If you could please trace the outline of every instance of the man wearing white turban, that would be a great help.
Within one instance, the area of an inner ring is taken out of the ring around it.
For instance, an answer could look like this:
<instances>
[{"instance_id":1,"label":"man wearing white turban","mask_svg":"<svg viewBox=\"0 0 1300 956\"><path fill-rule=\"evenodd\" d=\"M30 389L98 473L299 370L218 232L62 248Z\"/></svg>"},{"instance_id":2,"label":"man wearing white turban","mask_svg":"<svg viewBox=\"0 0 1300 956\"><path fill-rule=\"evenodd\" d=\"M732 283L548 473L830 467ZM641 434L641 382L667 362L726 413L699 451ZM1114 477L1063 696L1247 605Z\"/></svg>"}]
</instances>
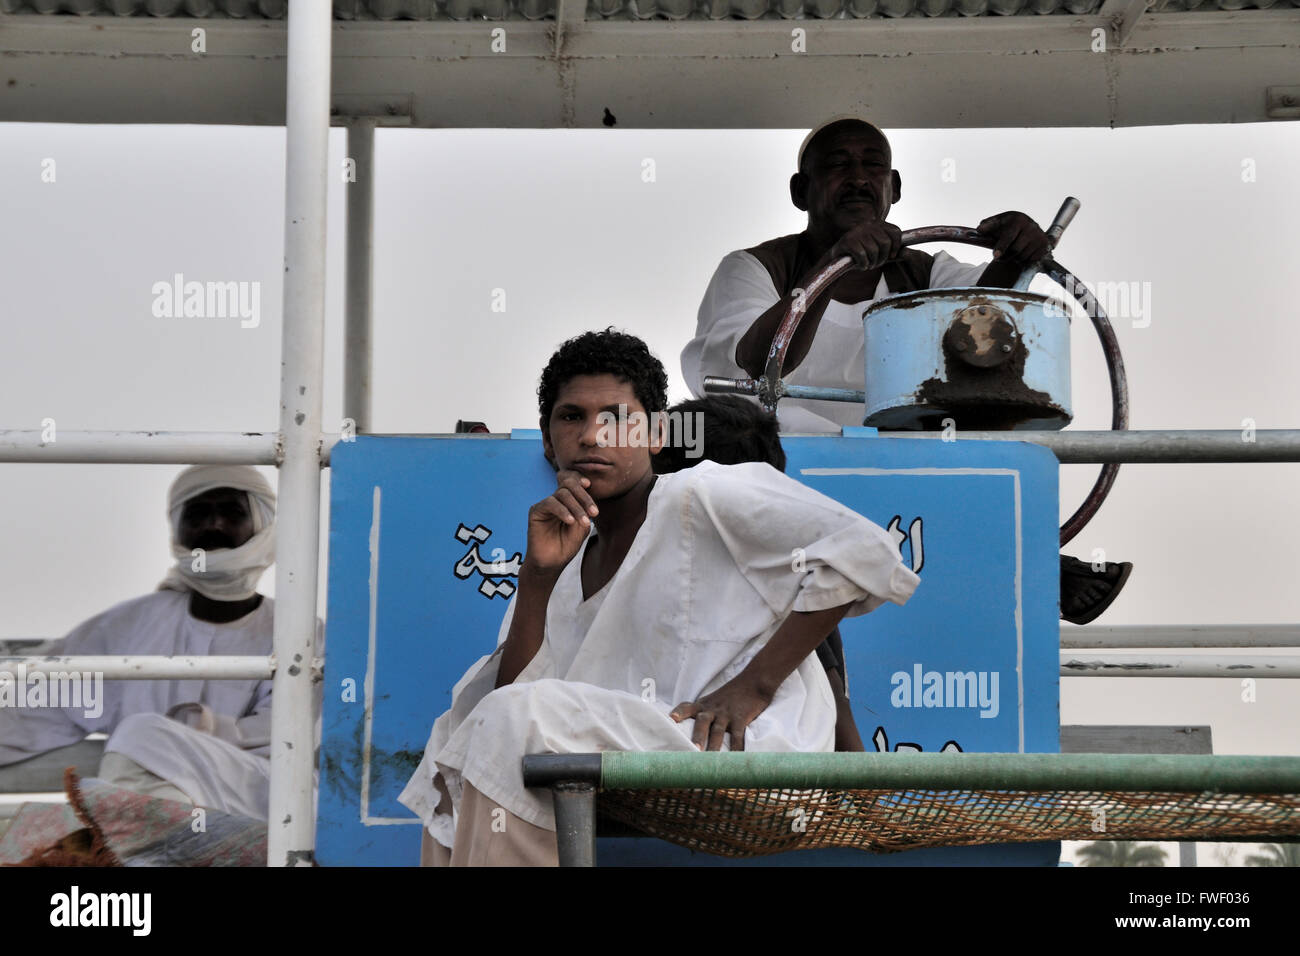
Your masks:
<instances>
[{"instance_id":1,"label":"man wearing white turban","mask_svg":"<svg viewBox=\"0 0 1300 956\"><path fill-rule=\"evenodd\" d=\"M126 680L105 682L99 714L77 707L0 708L0 766L80 741L93 732L109 734L98 776L120 786L221 811L266 820L268 810L271 680ZM174 565L155 592L117 605L78 626L63 640L61 653L69 655L269 655L273 651L273 600L256 592L257 583L274 559L275 495L264 478L251 467L202 465L188 468L173 481L167 499ZM318 621L317 648L321 646L323 626Z\"/></svg>"}]
</instances>

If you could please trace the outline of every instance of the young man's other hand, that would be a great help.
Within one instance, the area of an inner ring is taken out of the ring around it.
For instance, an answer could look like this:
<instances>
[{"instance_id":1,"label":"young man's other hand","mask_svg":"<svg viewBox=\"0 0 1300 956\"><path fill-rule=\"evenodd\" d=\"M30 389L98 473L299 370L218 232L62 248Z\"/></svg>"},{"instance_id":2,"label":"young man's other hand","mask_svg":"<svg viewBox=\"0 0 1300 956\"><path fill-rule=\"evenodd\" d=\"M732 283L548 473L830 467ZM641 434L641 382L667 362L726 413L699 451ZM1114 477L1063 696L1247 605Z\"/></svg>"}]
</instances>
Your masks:
<instances>
[{"instance_id":1,"label":"young man's other hand","mask_svg":"<svg viewBox=\"0 0 1300 956\"><path fill-rule=\"evenodd\" d=\"M692 718L696 719L692 741L702 750L720 751L725 736L730 734L732 751L744 751L744 731L771 703L772 695L764 692L743 674L695 702L680 703L669 715L677 722Z\"/></svg>"}]
</instances>

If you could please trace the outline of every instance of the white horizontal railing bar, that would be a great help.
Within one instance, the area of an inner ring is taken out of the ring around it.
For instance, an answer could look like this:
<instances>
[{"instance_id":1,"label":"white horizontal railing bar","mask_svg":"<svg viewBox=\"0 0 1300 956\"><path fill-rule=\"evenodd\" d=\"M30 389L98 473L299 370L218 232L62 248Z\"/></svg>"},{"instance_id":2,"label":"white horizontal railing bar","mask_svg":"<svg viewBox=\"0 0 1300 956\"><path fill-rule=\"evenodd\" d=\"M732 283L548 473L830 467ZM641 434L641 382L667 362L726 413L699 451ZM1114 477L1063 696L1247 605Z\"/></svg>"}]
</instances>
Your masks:
<instances>
[{"instance_id":1,"label":"white horizontal railing bar","mask_svg":"<svg viewBox=\"0 0 1300 956\"><path fill-rule=\"evenodd\" d=\"M1208 430L1082 431L962 431L958 422L955 432L948 436L941 432L883 432L879 437L895 439L1022 441L1050 448L1061 464L1130 463L1138 464L1163 463L1300 462L1300 429L1273 429L1248 432L1242 429Z\"/></svg>"},{"instance_id":2,"label":"white horizontal railing bar","mask_svg":"<svg viewBox=\"0 0 1300 956\"><path fill-rule=\"evenodd\" d=\"M46 441L42 430L0 430L0 462L37 463L164 464L241 464L279 466L283 457L280 435L274 432L177 432L155 431L56 431L53 441ZM328 465L331 448L342 438L341 433L321 434L321 466Z\"/></svg>"},{"instance_id":3,"label":"white horizontal railing bar","mask_svg":"<svg viewBox=\"0 0 1300 956\"><path fill-rule=\"evenodd\" d=\"M1119 654L1085 658L1062 652L1059 675L1074 677L1169 677L1196 678L1300 678L1300 655L1284 656L1254 656Z\"/></svg>"},{"instance_id":4,"label":"white horizontal railing bar","mask_svg":"<svg viewBox=\"0 0 1300 956\"><path fill-rule=\"evenodd\" d=\"M255 656L107 656L77 655L71 656L14 657L0 658L0 681L12 678L21 672L27 674L83 673L100 675L105 679L220 679L267 680L273 677L275 669L275 657Z\"/></svg>"},{"instance_id":5,"label":"white horizontal railing bar","mask_svg":"<svg viewBox=\"0 0 1300 956\"><path fill-rule=\"evenodd\" d=\"M1137 463L1300 462L1300 429L1257 430L1245 441L1242 430L1056 431L962 431L958 429L948 440L1022 441L1050 448L1061 463L1092 464L1106 462ZM57 432L54 441L45 441L41 430L0 430L0 461L38 463L213 463L279 465L283 457L279 433L229 432L92 431ZM944 440L943 432L886 432L880 438ZM328 464L330 452L337 441L346 440L339 432L320 435L322 464Z\"/></svg>"},{"instance_id":6,"label":"white horizontal railing bar","mask_svg":"<svg viewBox=\"0 0 1300 956\"><path fill-rule=\"evenodd\" d=\"M43 430L0 430L0 461L34 463L194 464L225 464L278 465L281 456L279 435L274 432L179 432L157 431L56 431L50 441Z\"/></svg>"},{"instance_id":7,"label":"white horizontal railing bar","mask_svg":"<svg viewBox=\"0 0 1300 956\"><path fill-rule=\"evenodd\" d=\"M1163 625L1149 626L1101 626L1089 625L1082 627L1062 627L1060 631L1060 647L1074 649L1128 648L1281 648L1300 647L1300 625L1221 625L1199 626Z\"/></svg>"}]
</instances>

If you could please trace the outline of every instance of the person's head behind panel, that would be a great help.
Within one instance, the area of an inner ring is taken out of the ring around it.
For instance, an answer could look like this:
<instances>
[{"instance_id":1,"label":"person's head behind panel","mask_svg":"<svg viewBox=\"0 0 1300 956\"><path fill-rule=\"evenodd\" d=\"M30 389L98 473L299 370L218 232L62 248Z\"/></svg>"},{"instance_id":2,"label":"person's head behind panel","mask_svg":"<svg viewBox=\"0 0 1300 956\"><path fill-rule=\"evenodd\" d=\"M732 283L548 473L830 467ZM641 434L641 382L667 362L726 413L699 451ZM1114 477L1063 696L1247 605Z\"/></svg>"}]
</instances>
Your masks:
<instances>
[{"instance_id":1,"label":"person's head behind panel","mask_svg":"<svg viewBox=\"0 0 1300 956\"><path fill-rule=\"evenodd\" d=\"M260 576L274 562L276 497L268 482L255 468L239 465L194 465L178 474L168 489L167 512L171 533L171 549L175 563L160 586L167 589L196 592L211 601L239 602L253 598Z\"/></svg>"},{"instance_id":2,"label":"person's head behind panel","mask_svg":"<svg viewBox=\"0 0 1300 956\"><path fill-rule=\"evenodd\" d=\"M178 540L181 545L189 549L198 548L210 551L218 549L234 549L246 543L254 534L253 513L248 492L233 488L223 487L209 490L187 500L183 505L179 519Z\"/></svg>"},{"instance_id":3,"label":"person's head behind panel","mask_svg":"<svg viewBox=\"0 0 1300 956\"><path fill-rule=\"evenodd\" d=\"M667 403L667 378L663 365L640 338L611 329L584 333L563 343L551 357L542 373L538 389L540 421L545 455L560 470L576 470L590 481L589 493L598 501L623 495L651 472L651 456L662 447L662 413Z\"/></svg>"},{"instance_id":4,"label":"person's head behind panel","mask_svg":"<svg viewBox=\"0 0 1300 956\"><path fill-rule=\"evenodd\" d=\"M765 462L783 473L786 466L786 456L780 441L778 419L751 401L735 395L721 395L685 401L673 406L666 417L668 433L664 448L654 459L655 471L662 474L679 471L705 460L726 464ZM697 453L692 455L692 443L682 437L688 432L700 436Z\"/></svg>"},{"instance_id":5,"label":"person's head behind panel","mask_svg":"<svg viewBox=\"0 0 1300 956\"><path fill-rule=\"evenodd\" d=\"M861 119L843 118L825 124L812 132L799 152L799 171L790 178L790 192L793 205L808 213L808 230L838 236L864 222L886 220L893 204L901 199L901 177L892 167L892 150L886 135L873 125Z\"/></svg>"}]
</instances>

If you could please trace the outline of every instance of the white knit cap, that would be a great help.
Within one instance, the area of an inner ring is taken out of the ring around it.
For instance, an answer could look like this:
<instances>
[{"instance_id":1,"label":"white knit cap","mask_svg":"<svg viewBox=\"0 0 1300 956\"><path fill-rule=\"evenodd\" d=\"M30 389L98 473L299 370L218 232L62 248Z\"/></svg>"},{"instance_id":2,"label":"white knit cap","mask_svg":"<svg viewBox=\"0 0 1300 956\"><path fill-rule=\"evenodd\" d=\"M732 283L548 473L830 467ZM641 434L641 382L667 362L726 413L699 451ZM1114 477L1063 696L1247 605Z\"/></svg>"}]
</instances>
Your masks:
<instances>
[{"instance_id":1,"label":"white knit cap","mask_svg":"<svg viewBox=\"0 0 1300 956\"><path fill-rule=\"evenodd\" d=\"M801 144L798 151L796 169L801 170L805 152L808 146L817 135L829 126L846 121L850 121L864 125L873 129L888 143L888 136L874 124L858 116L850 114L839 114L826 120L810 131Z\"/></svg>"}]
</instances>

